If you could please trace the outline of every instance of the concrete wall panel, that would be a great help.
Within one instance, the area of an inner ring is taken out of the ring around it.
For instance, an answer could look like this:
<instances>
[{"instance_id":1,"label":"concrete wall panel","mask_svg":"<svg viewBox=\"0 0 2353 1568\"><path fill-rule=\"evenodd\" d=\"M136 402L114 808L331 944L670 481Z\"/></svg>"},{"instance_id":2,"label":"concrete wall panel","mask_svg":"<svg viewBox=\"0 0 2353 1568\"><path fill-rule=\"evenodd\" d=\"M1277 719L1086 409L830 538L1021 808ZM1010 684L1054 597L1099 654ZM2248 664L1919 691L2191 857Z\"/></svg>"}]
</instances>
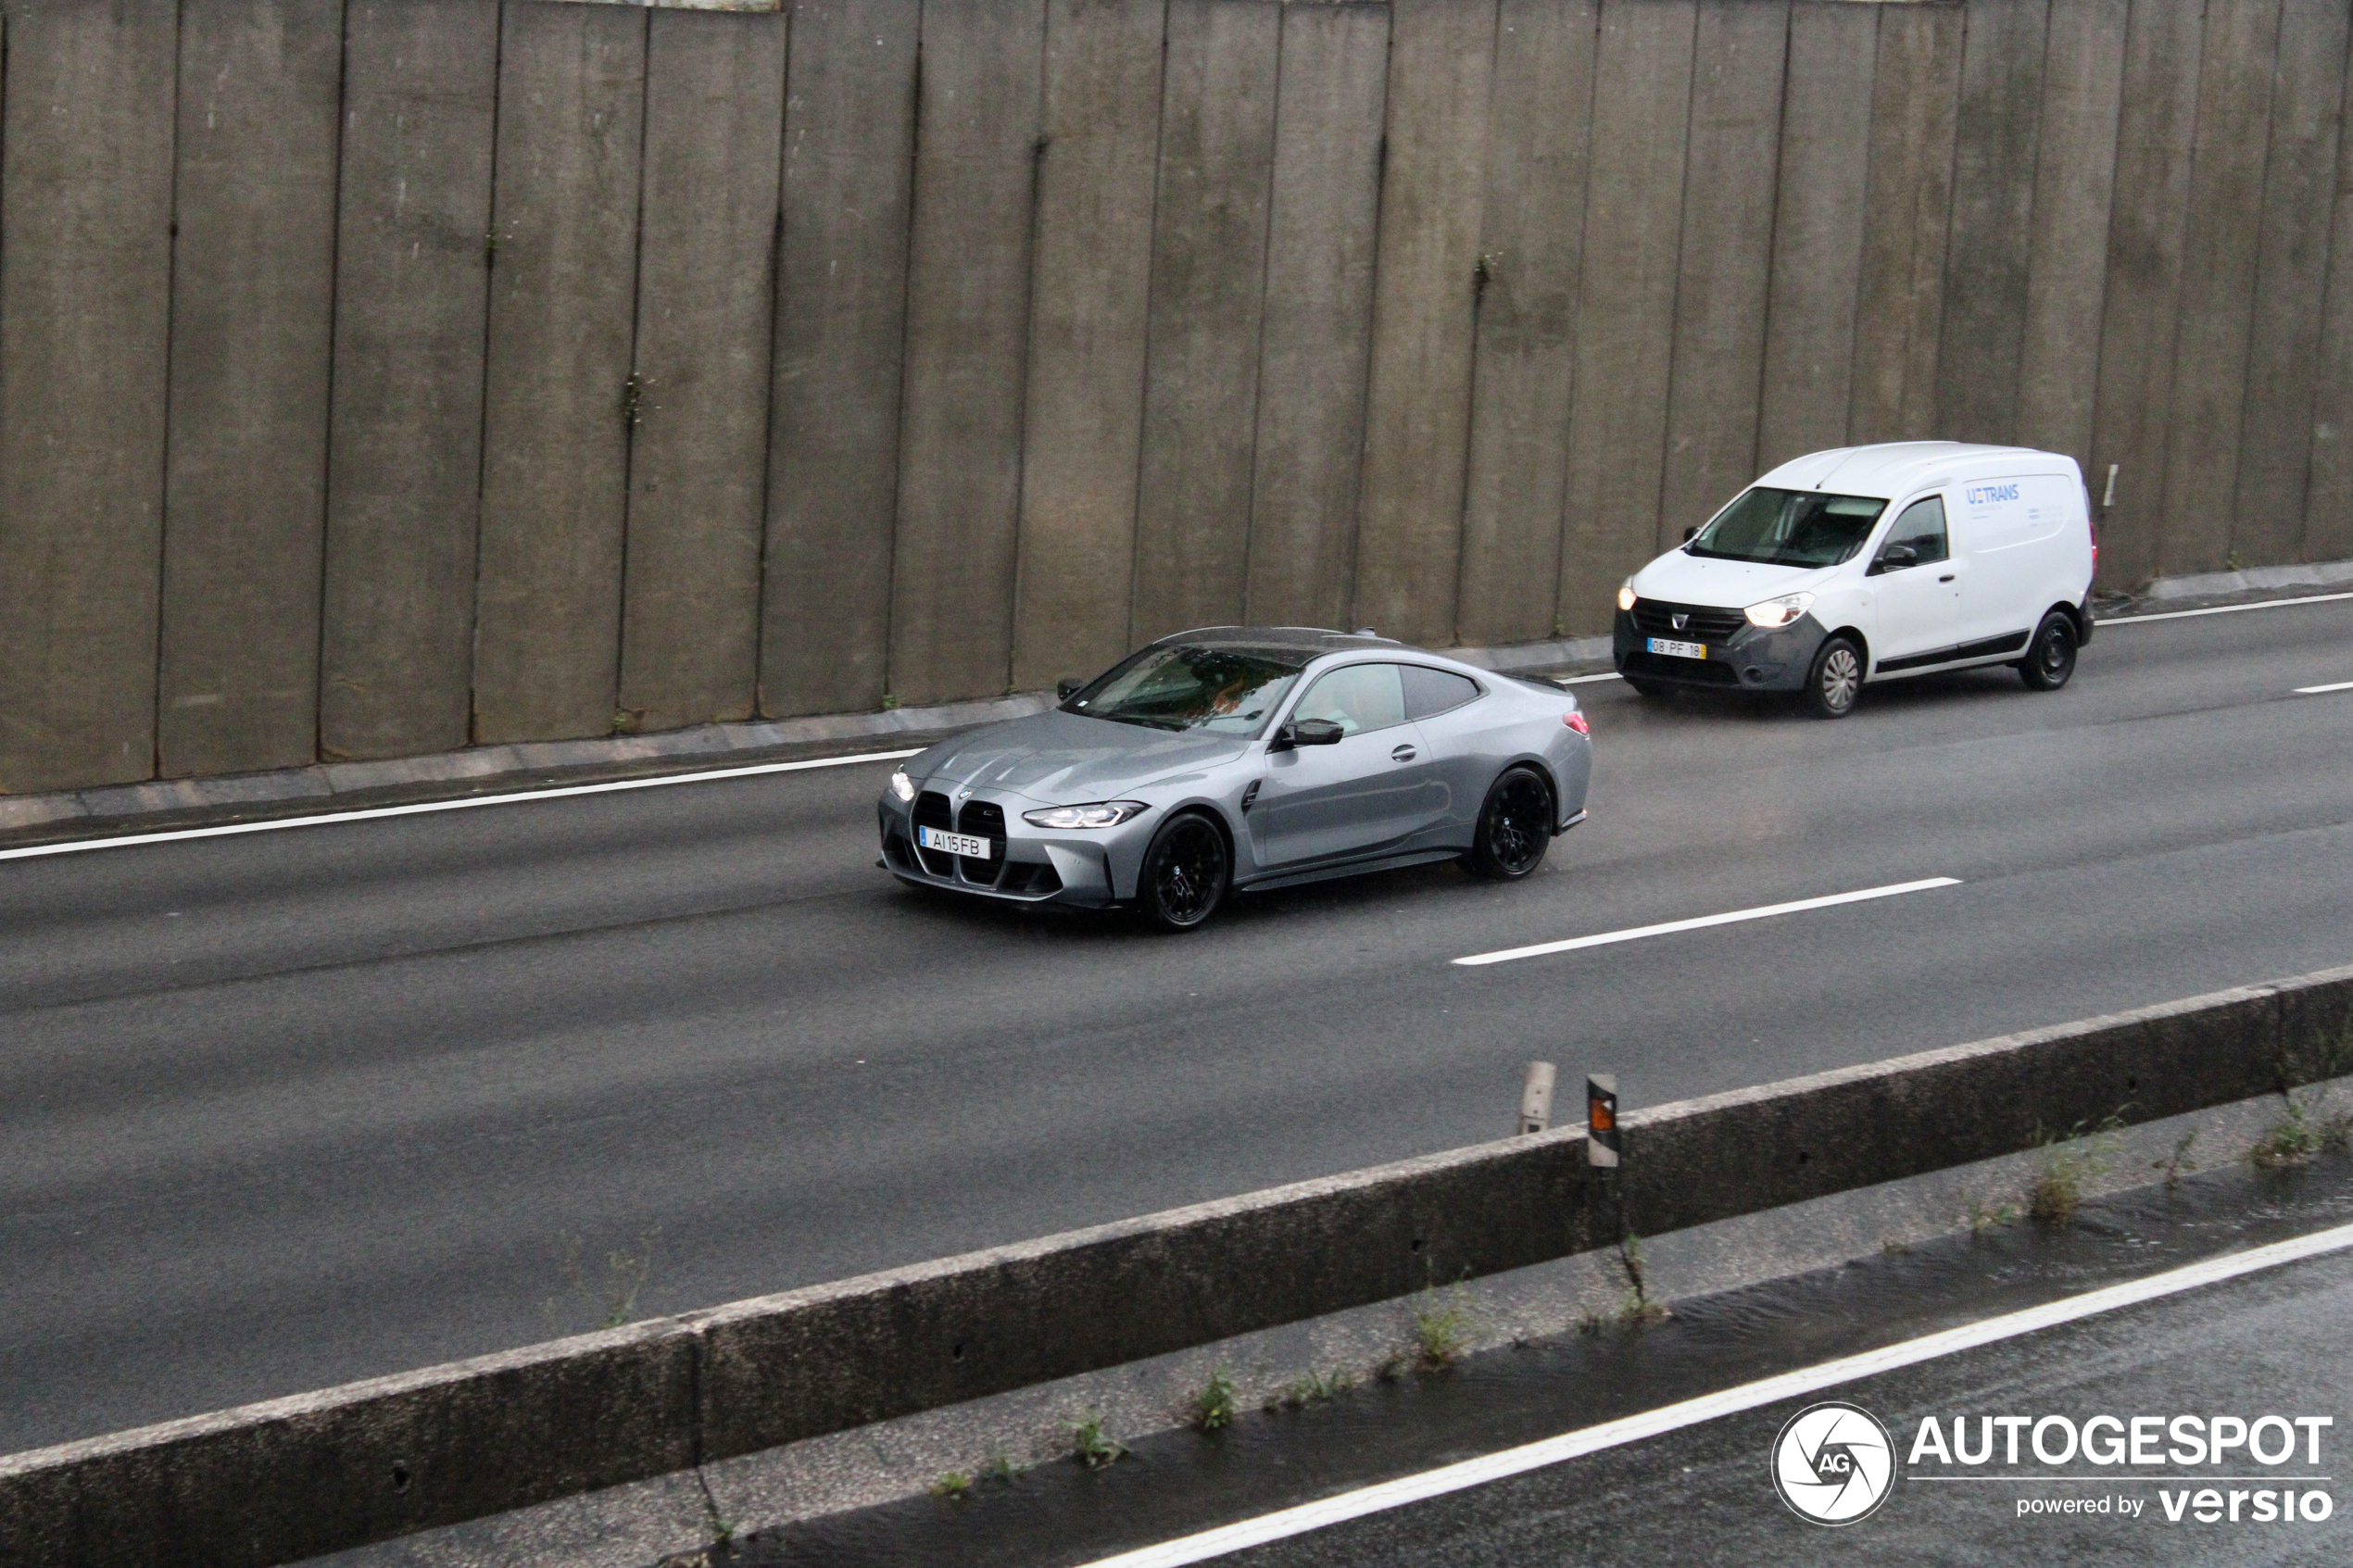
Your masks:
<instances>
[{"instance_id":1,"label":"concrete wall panel","mask_svg":"<svg viewBox=\"0 0 2353 1568\"><path fill-rule=\"evenodd\" d=\"M2060 0L2050 11L2035 176L2031 257L2014 437L2021 444L2067 453L2089 465L2122 77L2130 0Z\"/></svg>"},{"instance_id":2,"label":"concrete wall panel","mask_svg":"<svg viewBox=\"0 0 2353 1568\"><path fill-rule=\"evenodd\" d=\"M505 9L501 52L474 679L474 738L486 742L552 739L606 732L615 721L634 346L647 12L634 8L524 3Z\"/></svg>"},{"instance_id":3,"label":"concrete wall panel","mask_svg":"<svg viewBox=\"0 0 2353 1568\"><path fill-rule=\"evenodd\" d=\"M1655 543L1662 549L1705 521L1755 475L1776 212L1776 192L1790 21L1789 6L1770 0L1702 0L1696 30L1665 462Z\"/></svg>"},{"instance_id":4,"label":"concrete wall panel","mask_svg":"<svg viewBox=\"0 0 2353 1568\"><path fill-rule=\"evenodd\" d=\"M2309 487L2304 507L2303 558L2311 561L2353 558L2353 137L2340 132L2333 206L2334 217L2328 284L2321 321L2321 356L2315 383ZM2348 62L2348 78L2353 78L2353 62Z\"/></svg>"},{"instance_id":5,"label":"concrete wall panel","mask_svg":"<svg viewBox=\"0 0 2353 1568\"><path fill-rule=\"evenodd\" d=\"M1160 130L1165 0L1050 0L1046 23L1044 120L1029 345L1013 684L1026 689L1047 687L1062 677L1100 671L1127 651L1155 182Z\"/></svg>"},{"instance_id":6,"label":"concrete wall panel","mask_svg":"<svg viewBox=\"0 0 2353 1568\"><path fill-rule=\"evenodd\" d=\"M1255 434L1245 616L1250 621L1347 626L1350 621L1378 225L1389 26L1385 6L1285 6Z\"/></svg>"},{"instance_id":7,"label":"concrete wall panel","mask_svg":"<svg viewBox=\"0 0 2353 1568\"><path fill-rule=\"evenodd\" d=\"M22 791L147 778L154 769L157 624L164 477L177 6L167 0L34 0L9 6L0 185L0 790Z\"/></svg>"},{"instance_id":8,"label":"concrete wall panel","mask_svg":"<svg viewBox=\"0 0 2353 1568\"><path fill-rule=\"evenodd\" d=\"M787 19L785 14L687 14L663 9L648 17L644 158L619 704L626 724L644 731L750 717L755 709L774 282L773 262L779 203Z\"/></svg>"},{"instance_id":9,"label":"concrete wall panel","mask_svg":"<svg viewBox=\"0 0 2353 1568\"><path fill-rule=\"evenodd\" d=\"M1044 0L925 0L915 194L908 268L906 365L890 618L890 684L901 701L921 703L1004 691L1010 662L1037 144L1040 122Z\"/></svg>"},{"instance_id":10,"label":"concrete wall panel","mask_svg":"<svg viewBox=\"0 0 2353 1568\"><path fill-rule=\"evenodd\" d=\"M1658 533L1662 477L1697 12L1693 0L1607 0L1603 8L1594 100L1593 151L1585 223L1572 420L1557 614L1567 633L1584 636L1607 630L1619 581L1652 555Z\"/></svg>"},{"instance_id":11,"label":"concrete wall panel","mask_svg":"<svg viewBox=\"0 0 2353 1568\"><path fill-rule=\"evenodd\" d=\"M760 708L772 716L875 708L886 693L899 451L920 8L902 0L795 0L791 24L776 296L766 552L763 571Z\"/></svg>"},{"instance_id":12,"label":"concrete wall panel","mask_svg":"<svg viewBox=\"0 0 2353 1568\"><path fill-rule=\"evenodd\" d=\"M2228 561L2259 247L2272 84L2278 52L2281 0L2208 0L2189 195L2158 560L2161 572L2221 571Z\"/></svg>"},{"instance_id":13,"label":"concrete wall panel","mask_svg":"<svg viewBox=\"0 0 2353 1568\"><path fill-rule=\"evenodd\" d=\"M1495 0L1397 0L1392 11L1384 174L1353 618L1397 637L1442 645L1453 643L1471 389L1474 312L1496 15Z\"/></svg>"},{"instance_id":14,"label":"concrete wall panel","mask_svg":"<svg viewBox=\"0 0 2353 1568\"><path fill-rule=\"evenodd\" d=\"M1849 440L1857 444L1938 436L1936 382L1964 10L1941 5L1881 8L1873 86L1866 228L1858 299Z\"/></svg>"},{"instance_id":15,"label":"concrete wall panel","mask_svg":"<svg viewBox=\"0 0 2353 1568\"><path fill-rule=\"evenodd\" d=\"M157 715L158 771L170 777L306 765L316 759L320 599L333 321L336 159L342 67L342 6L308 0L206 0L182 7L180 46L169 435Z\"/></svg>"},{"instance_id":16,"label":"concrete wall panel","mask_svg":"<svg viewBox=\"0 0 2353 1568\"><path fill-rule=\"evenodd\" d=\"M2338 0L2288 0L2283 12L2265 174L2259 264L2253 290L2253 318L2231 542L2233 554L2250 566L2302 560L2303 525L2310 455L2334 180L2341 132L2349 12Z\"/></svg>"},{"instance_id":17,"label":"concrete wall panel","mask_svg":"<svg viewBox=\"0 0 2353 1568\"><path fill-rule=\"evenodd\" d=\"M333 395L321 641L321 749L327 758L384 758L459 746L469 738L486 293L498 30L497 0L353 0L346 11Z\"/></svg>"},{"instance_id":18,"label":"concrete wall panel","mask_svg":"<svg viewBox=\"0 0 2353 1568\"><path fill-rule=\"evenodd\" d=\"M1860 285L1879 18L1870 6L1800 0L1791 11L1788 70L1772 239L1771 278L1755 466L1759 471L1805 453L1844 444L1852 397L1857 292Z\"/></svg>"},{"instance_id":19,"label":"concrete wall panel","mask_svg":"<svg viewBox=\"0 0 2353 1568\"><path fill-rule=\"evenodd\" d=\"M1245 597L1270 189L1274 150L1281 6L1271 0L1170 0L1153 236L1133 593L1132 641L1140 643L1184 628L1239 621Z\"/></svg>"},{"instance_id":20,"label":"concrete wall panel","mask_svg":"<svg viewBox=\"0 0 2353 1568\"><path fill-rule=\"evenodd\" d=\"M2146 580L2158 569L2157 525L2164 480L2184 226L2198 92L2203 0L2134 0L2127 37L2114 203L2111 214L2090 488L2095 504L2106 496L2109 468L2115 468L2114 505L2102 519L2101 583L2128 588Z\"/></svg>"},{"instance_id":21,"label":"concrete wall panel","mask_svg":"<svg viewBox=\"0 0 2353 1568\"><path fill-rule=\"evenodd\" d=\"M2006 443L2013 440L2028 298L2038 132L2042 112L2047 21L2045 0L1998 0L1967 6L1961 89L1957 113L1952 202L1939 356L1939 433L1958 440Z\"/></svg>"},{"instance_id":22,"label":"concrete wall panel","mask_svg":"<svg viewBox=\"0 0 2353 1568\"><path fill-rule=\"evenodd\" d=\"M1479 293L1457 627L1464 641L1481 645L1546 636L1554 631L1574 368L1574 330L1579 296L1600 0L1504 0L1499 13L1481 246L1483 287Z\"/></svg>"}]
</instances>

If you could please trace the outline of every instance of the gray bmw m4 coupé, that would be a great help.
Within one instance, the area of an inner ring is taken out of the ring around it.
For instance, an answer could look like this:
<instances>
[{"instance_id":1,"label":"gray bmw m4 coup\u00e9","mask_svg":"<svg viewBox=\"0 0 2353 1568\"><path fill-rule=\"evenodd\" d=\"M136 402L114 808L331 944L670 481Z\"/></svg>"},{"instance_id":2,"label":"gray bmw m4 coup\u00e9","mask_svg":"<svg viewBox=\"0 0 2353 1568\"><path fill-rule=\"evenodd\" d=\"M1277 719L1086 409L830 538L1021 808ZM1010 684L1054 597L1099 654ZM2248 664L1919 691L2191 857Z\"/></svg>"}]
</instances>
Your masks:
<instances>
[{"instance_id":1,"label":"gray bmw m4 coup\u00e9","mask_svg":"<svg viewBox=\"0 0 2353 1568\"><path fill-rule=\"evenodd\" d=\"M905 883L1008 901L1134 908L1163 929L1184 931L1202 923L1229 894L1451 858L1488 879L1517 880L1536 870L1553 836L1581 822L1592 759L1586 720L1568 693L1549 684L1500 675L1375 635L1297 628L1233 627L1189 631L1151 644L1089 683L1065 682L1058 709L980 728L928 748L893 773L877 807L885 864Z\"/></svg>"}]
</instances>

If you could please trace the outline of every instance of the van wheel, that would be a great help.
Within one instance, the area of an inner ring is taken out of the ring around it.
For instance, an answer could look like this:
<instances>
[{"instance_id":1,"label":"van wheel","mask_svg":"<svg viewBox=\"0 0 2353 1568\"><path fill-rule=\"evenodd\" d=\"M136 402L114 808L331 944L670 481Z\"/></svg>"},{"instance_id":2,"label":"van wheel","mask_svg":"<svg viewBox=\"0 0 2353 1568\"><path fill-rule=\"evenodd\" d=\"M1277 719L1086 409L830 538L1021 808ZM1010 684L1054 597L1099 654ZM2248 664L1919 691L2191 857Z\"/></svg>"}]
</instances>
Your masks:
<instances>
[{"instance_id":1,"label":"van wheel","mask_svg":"<svg viewBox=\"0 0 2353 1568\"><path fill-rule=\"evenodd\" d=\"M2046 614L2028 646L2026 656L2018 667L2023 683L2032 690L2055 691L2067 684L2076 663L2077 637L2073 621L2064 613L2056 610Z\"/></svg>"},{"instance_id":2,"label":"van wheel","mask_svg":"<svg viewBox=\"0 0 2353 1568\"><path fill-rule=\"evenodd\" d=\"M1816 717L1831 720L1844 718L1855 706L1863 679L1864 664L1860 648L1848 637L1835 636L1824 642L1812 662L1805 692L1807 708Z\"/></svg>"},{"instance_id":3,"label":"van wheel","mask_svg":"<svg viewBox=\"0 0 2353 1568\"><path fill-rule=\"evenodd\" d=\"M1656 699L1668 696L1668 688L1662 684L1630 676L1623 676L1624 684L1639 696L1649 699Z\"/></svg>"},{"instance_id":4,"label":"van wheel","mask_svg":"<svg viewBox=\"0 0 2353 1568\"><path fill-rule=\"evenodd\" d=\"M1490 790L1478 821L1473 849L1460 862L1476 876L1493 881L1517 881L1533 872L1544 859L1554 829L1554 815L1551 788L1531 768L1515 766L1501 774Z\"/></svg>"}]
</instances>

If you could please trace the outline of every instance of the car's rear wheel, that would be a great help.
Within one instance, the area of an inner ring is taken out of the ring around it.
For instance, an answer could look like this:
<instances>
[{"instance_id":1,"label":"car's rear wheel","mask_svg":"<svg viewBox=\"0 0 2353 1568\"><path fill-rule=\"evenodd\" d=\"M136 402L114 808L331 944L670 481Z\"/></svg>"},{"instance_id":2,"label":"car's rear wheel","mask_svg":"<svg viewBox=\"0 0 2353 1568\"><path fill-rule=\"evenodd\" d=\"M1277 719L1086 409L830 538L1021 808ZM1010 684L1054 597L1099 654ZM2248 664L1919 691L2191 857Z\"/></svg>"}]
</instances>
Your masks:
<instances>
[{"instance_id":1,"label":"car's rear wheel","mask_svg":"<svg viewBox=\"0 0 2353 1568\"><path fill-rule=\"evenodd\" d=\"M1162 931L1179 932L1193 930L1208 920L1223 900L1230 880L1230 858L1224 837L1215 825L1201 815L1189 813L1173 818L1162 826L1146 851L1139 878L1138 907L1146 921Z\"/></svg>"},{"instance_id":2,"label":"car's rear wheel","mask_svg":"<svg viewBox=\"0 0 2353 1568\"><path fill-rule=\"evenodd\" d=\"M1554 819L1552 793L1546 782L1530 768L1517 765L1504 771L1491 787L1478 817L1472 851L1462 861L1468 871L1491 881L1515 881L1529 875L1542 861L1552 838Z\"/></svg>"},{"instance_id":3,"label":"car's rear wheel","mask_svg":"<svg viewBox=\"0 0 2353 1568\"><path fill-rule=\"evenodd\" d=\"M2033 636L2019 667L2021 679L2029 688L2041 691L2055 691L2065 685L2070 677L2076 661L2077 638L2075 625L2067 614L2056 610L2046 614Z\"/></svg>"},{"instance_id":4,"label":"car's rear wheel","mask_svg":"<svg viewBox=\"0 0 2353 1568\"><path fill-rule=\"evenodd\" d=\"M1842 719L1853 710L1863 681L1864 670L1862 650L1846 636L1835 636L1823 643L1810 667L1805 696L1808 709L1815 716L1825 719Z\"/></svg>"}]
</instances>

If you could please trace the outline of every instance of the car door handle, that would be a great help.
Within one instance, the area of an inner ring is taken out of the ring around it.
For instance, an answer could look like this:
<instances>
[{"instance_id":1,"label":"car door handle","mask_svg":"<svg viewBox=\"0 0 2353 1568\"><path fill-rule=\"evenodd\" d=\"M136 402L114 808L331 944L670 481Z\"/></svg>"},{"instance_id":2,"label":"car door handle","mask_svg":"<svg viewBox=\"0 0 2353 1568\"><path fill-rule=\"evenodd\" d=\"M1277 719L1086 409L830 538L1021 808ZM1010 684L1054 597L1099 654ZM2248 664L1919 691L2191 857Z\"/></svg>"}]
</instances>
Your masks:
<instances>
[{"instance_id":1,"label":"car door handle","mask_svg":"<svg viewBox=\"0 0 2353 1568\"><path fill-rule=\"evenodd\" d=\"M1410 745L1400 745L1391 751L1392 760L1402 762L1413 760L1416 754L1416 748Z\"/></svg>"},{"instance_id":2,"label":"car door handle","mask_svg":"<svg viewBox=\"0 0 2353 1568\"><path fill-rule=\"evenodd\" d=\"M1947 583L1952 583L1956 580L1956 574L1947 573L1940 577L1939 582Z\"/></svg>"}]
</instances>

